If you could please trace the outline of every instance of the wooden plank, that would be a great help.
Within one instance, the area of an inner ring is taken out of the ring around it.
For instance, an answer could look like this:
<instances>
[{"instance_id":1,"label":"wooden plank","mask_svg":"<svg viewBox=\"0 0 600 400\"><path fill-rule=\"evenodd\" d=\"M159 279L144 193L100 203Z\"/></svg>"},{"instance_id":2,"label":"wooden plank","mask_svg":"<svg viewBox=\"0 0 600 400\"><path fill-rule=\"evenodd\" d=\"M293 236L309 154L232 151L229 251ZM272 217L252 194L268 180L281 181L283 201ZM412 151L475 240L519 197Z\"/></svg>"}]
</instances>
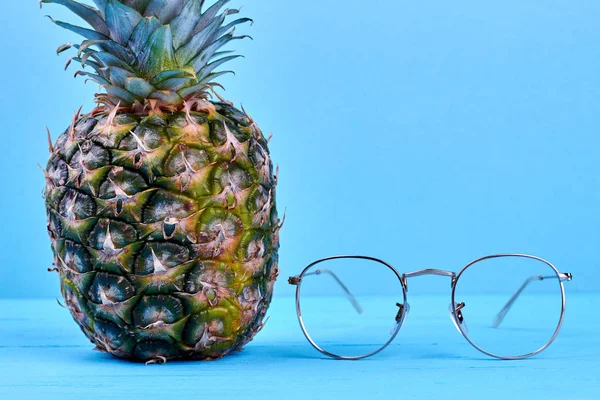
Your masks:
<instances>
[{"instance_id":1,"label":"wooden plank","mask_svg":"<svg viewBox=\"0 0 600 400\"><path fill-rule=\"evenodd\" d=\"M357 362L335 361L323 357L306 342L297 324L292 298L277 298L270 312L271 318L264 330L245 351L216 362L175 362L164 365L147 366L119 360L94 351L64 309L59 308L54 300L0 300L0 399L61 399L177 398L222 399L239 398L251 399L388 398L415 399L501 399L512 398L575 399L598 399L600 395L600 341L598 313L593 319L590 313L600 301L600 294L576 294L569 296L568 312L563 330L556 343L538 358L522 361L501 361L490 359L472 349L453 328L445 309L446 297L418 297L413 299L411 315L393 345L378 356Z\"/></svg>"}]
</instances>

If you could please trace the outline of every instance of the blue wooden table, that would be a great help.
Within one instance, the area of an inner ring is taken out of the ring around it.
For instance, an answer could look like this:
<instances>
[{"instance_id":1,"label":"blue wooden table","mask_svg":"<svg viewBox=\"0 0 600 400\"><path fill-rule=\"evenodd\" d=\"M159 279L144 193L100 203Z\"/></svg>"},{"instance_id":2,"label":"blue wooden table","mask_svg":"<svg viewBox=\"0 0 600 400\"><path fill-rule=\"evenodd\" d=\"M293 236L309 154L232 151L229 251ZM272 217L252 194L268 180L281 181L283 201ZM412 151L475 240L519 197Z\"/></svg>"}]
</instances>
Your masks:
<instances>
[{"instance_id":1,"label":"blue wooden table","mask_svg":"<svg viewBox=\"0 0 600 400\"><path fill-rule=\"evenodd\" d=\"M373 358L359 361L337 361L324 358L307 343L297 325L292 298L275 298L266 327L244 351L216 362L179 362L148 366L121 361L93 350L66 311L58 306L55 300L0 300L0 399L64 399L177 398L212 399L254 398L299 399L339 398L354 399L486 399L555 399L600 400L600 294L572 294L568 296L567 316L560 337L546 352L533 359L521 361L501 361L488 358L474 350L456 331L447 316L447 297L415 296L411 299L411 314L392 346Z\"/></svg>"}]
</instances>

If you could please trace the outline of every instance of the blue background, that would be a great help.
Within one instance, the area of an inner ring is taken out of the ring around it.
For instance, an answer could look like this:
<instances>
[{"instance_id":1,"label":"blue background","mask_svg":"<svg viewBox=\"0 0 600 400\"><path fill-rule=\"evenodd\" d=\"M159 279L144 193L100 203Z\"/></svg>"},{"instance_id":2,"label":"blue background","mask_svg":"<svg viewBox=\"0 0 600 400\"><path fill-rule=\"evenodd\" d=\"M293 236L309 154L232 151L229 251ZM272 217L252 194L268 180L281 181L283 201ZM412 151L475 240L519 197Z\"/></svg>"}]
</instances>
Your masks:
<instances>
[{"instance_id":1,"label":"blue background","mask_svg":"<svg viewBox=\"0 0 600 400\"><path fill-rule=\"evenodd\" d=\"M225 78L226 97L247 109L266 133L273 132L272 154L280 169L279 208L288 215L282 235L281 268L283 277L294 274L313 259L337 253L364 253L385 259L402 271L430 267L457 270L476 257L498 252L526 252L542 256L577 277L568 290L598 291L597 271L600 216L600 190L598 169L600 72L600 3L596 1L490 2L471 1L377 2L324 0L310 6L304 2L246 1L243 13L256 19L254 26L241 28L256 40L235 43L246 58L232 64L238 76ZM44 14L74 21L61 6L47 5L40 11L36 1L4 3L0 19L0 40L4 55L0 64L4 96L0 96L3 131L0 248L0 297L51 297L59 294L57 280L45 272L51 261L41 192L45 181L37 165L47 161L46 124L57 138L81 104L90 111L96 85L73 79L75 65L66 73L61 70L68 55L55 56L56 46L80 38L53 25ZM427 281L419 284L422 292L447 290L446 282ZM278 297L293 294L283 278L276 288Z\"/></svg>"},{"instance_id":2,"label":"blue background","mask_svg":"<svg viewBox=\"0 0 600 400\"><path fill-rule=\"evenodd\" d=\"M52 259L46 231L42 191L44 179L36 164L47 161L46 124L57 138L81 104L90 111L95 86L62 71L66 56L56 57L56 46L79 38L54 26L43 14L73 21L61 7L48 5L40 12L37 1L3 2L0 15L2 148L1 153L0 244L0 397L83 398L88 395L111 398L159 395L216 397L237 394L247 397L310 398L334 397L447 399L494 398L597 399L600 387L597 370L600 351L597 272L600 214L598 153L600 142L600 2L595 0L501 1L394 1L325 0L311 2L263 0L245 2L244 13L257 21L243 31L256 39L235 44L247 58L234 63L237 76L224 79L227 98L245 107L266 133L273 132L272 153L280 168L279 207L288 214L282 235L281 270L269 324L245 352L214 363L175 363L157 368L128 364L93 351L66 311L59 308L51 298L59 296L57 277L46 272ZM474 258L496 252L525 252L542 256L576 277L566 288L569 304L564 328L555 345L535 359L523 362L494 362L476 352L455 331L447 316L448 280L427 278L411 281L411 314L393 346L377 357L356 363L331 363L311 348L297 327L287 276L297 273L313 259L337 253L365 253L385 259L402 271L431 267L457 270Z\"/></svg>"}]
</instances>

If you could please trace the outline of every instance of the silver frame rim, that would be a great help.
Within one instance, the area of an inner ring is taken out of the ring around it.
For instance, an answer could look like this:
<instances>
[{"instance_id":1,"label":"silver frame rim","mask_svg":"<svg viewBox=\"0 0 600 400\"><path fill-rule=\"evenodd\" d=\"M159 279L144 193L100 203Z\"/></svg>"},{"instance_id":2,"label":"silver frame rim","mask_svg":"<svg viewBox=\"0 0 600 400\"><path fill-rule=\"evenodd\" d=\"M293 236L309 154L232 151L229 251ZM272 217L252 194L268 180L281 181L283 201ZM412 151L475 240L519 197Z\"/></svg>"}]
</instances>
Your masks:
<instances>
[{"instance_id":1,"label":"silver frame rim","mask_svg":"<svg viewBox=\"0 0 600 400\"><path fill-rule=\"evenodd\" d=\"M563 324L566 306L566 296L563 282L560 278L560 272L553 264L546 260L536 256L525 254L498 254L482 257L470 262L458 273L452 284L451 303L453 307L452 316L457 327L464 338L476 349L482 353L497 359L508 360L520 360L529 358L537 355L548 348L556 339L561 329ZM500 258L506 258L508 257L516 257L536 260L544 263L550 267L557 276L560 287L562 299L560 317L556 328L550 340L537 350L533 352L518 356L501 356L487 351L478 346L464 331L461 323L458 322L458 318L456 314L456 304L455 299L456 289L460 278L465 271L470 267L480 262L491 259Z\"/></svg>"},{"instance_id":2,"label":"silver frame rim","mask_svg":"<svg viewBox=\"0 0 600 400\"><path fill-rule=\"evenodd\" d=\"M332 358L340 360L358 360L370 357L382 351L392 343L398 334L405 320L407 313L407 292L404 281L398 271L390 264L378 258L367 256L344 255L332 256L314 261L303 269L299 276L300 280L296 287L296 314L303 334L312 346L321 353ZM397 324L396 328L388 341L375 351L361 356L342 356L327 351L322 348L312 339L305 326L302 316L300 304L300 298L302 282L302 278L307 271L314 266L320 263L337 259L359 259L376 262L389 268L396 276L402 289L403 295L403 303L404 307L401 319Z\"/></svg>"}]
</instances>

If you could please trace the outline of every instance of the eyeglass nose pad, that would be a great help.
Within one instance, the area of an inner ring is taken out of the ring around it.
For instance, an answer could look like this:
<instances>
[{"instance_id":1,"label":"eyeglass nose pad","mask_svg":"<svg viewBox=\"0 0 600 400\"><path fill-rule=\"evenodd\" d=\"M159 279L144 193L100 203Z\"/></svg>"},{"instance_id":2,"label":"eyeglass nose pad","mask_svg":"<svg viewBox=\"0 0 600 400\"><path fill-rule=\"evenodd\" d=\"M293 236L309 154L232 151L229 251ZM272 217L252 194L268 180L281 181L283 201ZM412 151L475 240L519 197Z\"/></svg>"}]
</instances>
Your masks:
<instances>
[{"instance_id":1,"label":"eyeglass nose pad","mask_svg":"<svg viewBox=\"0 0 600 400\"><path fill-rule=\"evenodd\" d=\"M462 334L468 335L469 331L463 315L462 310L465 306L465 303L460 302L455 305L451 303L448 308L451 320L458 331Z\"/></svg>"},{"instance_id":2,"label":"eyeglass nose pad","mask_svg":"<svg viewBox=\"0 0 600 400\"><path fill-rule=\"evenodd\" d=\"M396 306L399 307L398 313L396 315L394 324L390 331L390 335L394 335L398 332L402 325L407 315L409 314L410 310L410 306L408 303L404 304L400 303L396 303Z\"/></svg>"}]
</instances>

